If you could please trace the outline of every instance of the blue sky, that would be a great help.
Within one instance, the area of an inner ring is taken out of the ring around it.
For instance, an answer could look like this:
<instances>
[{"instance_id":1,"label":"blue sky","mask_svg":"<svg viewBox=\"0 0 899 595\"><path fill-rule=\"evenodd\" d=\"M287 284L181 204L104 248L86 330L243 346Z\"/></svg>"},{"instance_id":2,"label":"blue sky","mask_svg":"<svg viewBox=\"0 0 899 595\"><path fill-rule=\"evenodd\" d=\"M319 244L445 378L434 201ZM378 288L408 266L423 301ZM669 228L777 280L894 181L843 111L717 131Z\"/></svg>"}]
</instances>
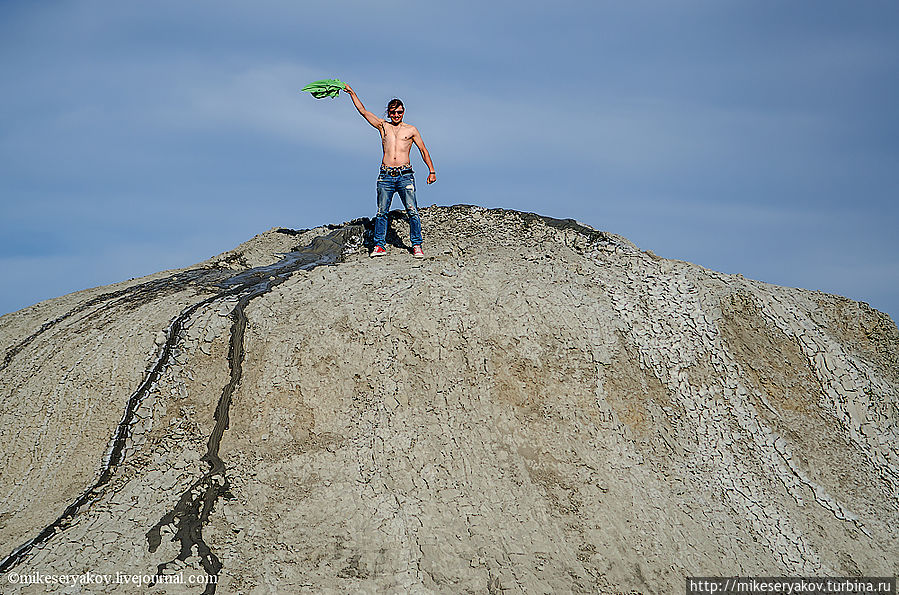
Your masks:
<instances>
[{"instance_id":1,"label":"blue sky","mask_svg":"<svg viewBox=\"0 0 899 595\"><path fill-rule=\"evenodd\" d=\"M33 2L0 1L0 275L0 314L73 291L196 263L275 226L306 228L373 215L380 138L343 97L318 101L297 91L308 81L334 76L351 83L372 112L396 95L406 101L406 120L418 126L436 164L439 183L419 190L419 205L471 203L576 219L626 237L657 254L772 283L832 292L865 302L899 319L899 39L899 4L894 1L796 2L765 0L430 2L160 0L148 3L99 0ZM415 150L412 163L424 170Z\"/></svg>"}]
</instances>

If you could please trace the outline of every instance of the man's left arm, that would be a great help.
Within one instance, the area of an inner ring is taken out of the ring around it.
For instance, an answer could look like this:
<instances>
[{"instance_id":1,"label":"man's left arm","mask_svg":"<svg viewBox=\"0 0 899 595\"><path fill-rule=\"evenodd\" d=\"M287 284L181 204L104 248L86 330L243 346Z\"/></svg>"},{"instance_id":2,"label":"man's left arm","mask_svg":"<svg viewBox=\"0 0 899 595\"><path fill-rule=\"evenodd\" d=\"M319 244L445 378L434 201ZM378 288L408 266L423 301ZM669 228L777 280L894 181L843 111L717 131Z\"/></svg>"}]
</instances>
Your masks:
<instances>
[{"instance_id":1,"label":"man's left arm","mask_svg":"<svg viewBox=\"0 0 899 595\"><path fill-rule=\"evenodd\" d=\"M436 182L436 174L435 169L428 151L417 128L414 128L413 137L413 142L418 148L425 163L429 168L429 175L426 182L429 184Z\"/></svg>"}]
</instances>

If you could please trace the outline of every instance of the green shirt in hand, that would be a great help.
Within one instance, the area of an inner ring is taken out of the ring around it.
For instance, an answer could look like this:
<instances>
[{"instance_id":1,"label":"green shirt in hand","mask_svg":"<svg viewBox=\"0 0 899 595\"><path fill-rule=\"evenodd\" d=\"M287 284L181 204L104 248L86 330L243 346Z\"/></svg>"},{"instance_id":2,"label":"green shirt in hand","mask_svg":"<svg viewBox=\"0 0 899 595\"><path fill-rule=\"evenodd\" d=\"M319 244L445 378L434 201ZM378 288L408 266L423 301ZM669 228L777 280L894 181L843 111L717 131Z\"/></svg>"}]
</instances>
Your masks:
<instances>
[{"instance_id":1,"label":"green shirt in hand","mask_svg":"<svg viewBox=\"0 0 899 595\"><path fill-rule=\"evenodd\" d=\"M312 82L308 84L301 89L302 92L310 92L317 100L325 97L330 97L334 98L338 96L340 92L345 89L345 83L337 79L324 79Z\"/></svg>"}]
</instances>

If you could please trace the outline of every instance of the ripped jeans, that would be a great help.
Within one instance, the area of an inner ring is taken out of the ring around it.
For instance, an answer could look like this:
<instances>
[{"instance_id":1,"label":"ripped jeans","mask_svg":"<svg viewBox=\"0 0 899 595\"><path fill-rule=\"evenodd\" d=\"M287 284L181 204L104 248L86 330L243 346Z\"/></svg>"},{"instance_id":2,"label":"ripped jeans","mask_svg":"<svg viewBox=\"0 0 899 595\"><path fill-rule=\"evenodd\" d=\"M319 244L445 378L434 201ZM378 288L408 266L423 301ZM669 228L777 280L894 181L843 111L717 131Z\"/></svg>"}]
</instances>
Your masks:
<instances>
[{"instance_id":1,"label":"ripped jeans","mask_svg":"<svg viewBox=\"0 0 899 595\"><path fill-rule=\"evenodd\" d=\"M408 218L410 229L410 240L413 246L422 244L421 224L415 194L415 185L414 176L410 167L397 175L389 175L391 173L382 168L377 181L377 204L378 210L375 218L374 235L374 245L384 247L386 240L388 221L387 217L394 193L398 193L404 205Z\"/></svg>"}]
</instances>

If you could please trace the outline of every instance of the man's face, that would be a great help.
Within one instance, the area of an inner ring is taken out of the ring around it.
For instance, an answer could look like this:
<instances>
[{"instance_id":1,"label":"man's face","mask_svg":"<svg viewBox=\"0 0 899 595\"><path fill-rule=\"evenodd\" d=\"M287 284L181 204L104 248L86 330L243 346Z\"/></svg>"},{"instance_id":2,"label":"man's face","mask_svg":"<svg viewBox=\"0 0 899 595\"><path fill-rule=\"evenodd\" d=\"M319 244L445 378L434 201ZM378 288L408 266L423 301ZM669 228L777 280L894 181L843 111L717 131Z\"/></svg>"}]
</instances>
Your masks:
<instances>
[{"instance_id":1,"label":"man's face","mask_svg":"<svg viewBox=\"0 0 899 595\"><path fill-rule=\"evenodd\" d=\"M388 115L390 119L393 124L398 124L402 121L404 113L404 107L399 106L395 108L388 111Z\"/></svg>"}]
</instances>

